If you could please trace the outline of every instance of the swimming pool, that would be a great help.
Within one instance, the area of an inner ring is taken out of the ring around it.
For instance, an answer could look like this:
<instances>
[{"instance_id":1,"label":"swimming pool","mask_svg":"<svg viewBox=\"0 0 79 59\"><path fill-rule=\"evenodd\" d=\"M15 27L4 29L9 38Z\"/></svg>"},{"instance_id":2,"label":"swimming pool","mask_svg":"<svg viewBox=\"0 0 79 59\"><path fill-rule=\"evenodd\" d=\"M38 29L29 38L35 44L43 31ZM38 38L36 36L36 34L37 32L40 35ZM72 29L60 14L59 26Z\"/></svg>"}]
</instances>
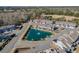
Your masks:
<instances>
[{"instance_id":1,"label":"swimming pool","mask_svg":"<svg viewBox=\"0 0 79 59\"><path fill-rule=\"evenodd\" d=\"M36 29L31 28L25 36L25 39L31 41L38 41L47 37L51 35L52 35L52 33L43 31Z\"/></svg>"}]
</instances>

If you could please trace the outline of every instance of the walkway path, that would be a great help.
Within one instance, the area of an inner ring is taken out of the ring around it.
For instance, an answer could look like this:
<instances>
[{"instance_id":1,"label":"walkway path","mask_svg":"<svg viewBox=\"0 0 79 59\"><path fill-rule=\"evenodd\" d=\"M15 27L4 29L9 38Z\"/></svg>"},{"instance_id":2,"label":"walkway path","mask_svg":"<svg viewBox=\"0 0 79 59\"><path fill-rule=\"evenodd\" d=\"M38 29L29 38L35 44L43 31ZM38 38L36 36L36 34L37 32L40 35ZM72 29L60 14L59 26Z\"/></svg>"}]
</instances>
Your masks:
<instances>
[{"instance_id":1,"label":"walkway path","mask_svg":"<svg viewBox=\"0 0 79 59\"><path fill-rule=\"evenodd\" d=\"M14 47L17 41L23 38L23 37L30 26L30 23L26 24L28 23L25 23L24 26L20 32L17 37L15 37L5 46L1 52L2 53L10 53Z\"/></svg>"}]
</instances>

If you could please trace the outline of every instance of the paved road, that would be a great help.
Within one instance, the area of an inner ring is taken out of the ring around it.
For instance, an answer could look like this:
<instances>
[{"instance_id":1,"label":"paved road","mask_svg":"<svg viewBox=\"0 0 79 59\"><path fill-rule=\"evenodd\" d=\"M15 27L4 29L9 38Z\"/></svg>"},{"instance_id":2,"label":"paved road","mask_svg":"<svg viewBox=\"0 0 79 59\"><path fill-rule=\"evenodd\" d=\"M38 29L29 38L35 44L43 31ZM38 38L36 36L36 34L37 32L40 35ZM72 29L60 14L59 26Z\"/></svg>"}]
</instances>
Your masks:
<instances>
[{"instance_id":1,"label":"paved road","mask_svg":"<svg viewBox=\"0 0 79 59\"><path fill-rule=\"evenodd\" d=\"M3 49L1 52L2 53L10 53L14 47L16 43L19 39L22 39L19 37L23 37L21 36L24 32L22 31L25 31L27 28L26 23L25 25L21 31L20 32L18 36L13 38ZM29 25L29 24L28 23L28 25Z\"/></svg>"}]
</instances>

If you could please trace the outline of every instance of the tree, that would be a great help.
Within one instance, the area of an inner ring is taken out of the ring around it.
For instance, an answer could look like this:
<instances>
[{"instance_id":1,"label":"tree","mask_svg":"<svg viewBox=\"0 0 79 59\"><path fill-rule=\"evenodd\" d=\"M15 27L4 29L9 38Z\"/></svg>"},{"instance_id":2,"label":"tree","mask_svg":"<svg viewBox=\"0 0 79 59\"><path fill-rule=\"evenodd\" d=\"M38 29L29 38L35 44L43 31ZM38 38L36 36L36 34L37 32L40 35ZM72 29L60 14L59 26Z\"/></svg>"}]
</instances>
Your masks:
<instances>
[{"instance_id":1,"label":"tree","mask_svg":"<svg viewBox=\"0 0 79 59\"><path fill-rule=\"evenodd\" d=\"M4 24L3 20L0 20L0 26L4 25Z\"/></svg>"},{"instance_id":2,"label":"tree","mask_svg":"<svg viewBox=\"0 0 79 59\"><path fill-rule=\"evenodd\" d=\"M74 14L74 16L79 17L79 13L75 13L77 14Z\"/></svg>"},{"instance_id":3,"label":"tree","mask_svg":"<svg viewBox=\"0 0 79 59\"><path fill-rule=\"evenodd\" d=\"M72 22L77 23L75 24L79 25L79 19L74 19Z\"/></svg>"}]
</instances>

